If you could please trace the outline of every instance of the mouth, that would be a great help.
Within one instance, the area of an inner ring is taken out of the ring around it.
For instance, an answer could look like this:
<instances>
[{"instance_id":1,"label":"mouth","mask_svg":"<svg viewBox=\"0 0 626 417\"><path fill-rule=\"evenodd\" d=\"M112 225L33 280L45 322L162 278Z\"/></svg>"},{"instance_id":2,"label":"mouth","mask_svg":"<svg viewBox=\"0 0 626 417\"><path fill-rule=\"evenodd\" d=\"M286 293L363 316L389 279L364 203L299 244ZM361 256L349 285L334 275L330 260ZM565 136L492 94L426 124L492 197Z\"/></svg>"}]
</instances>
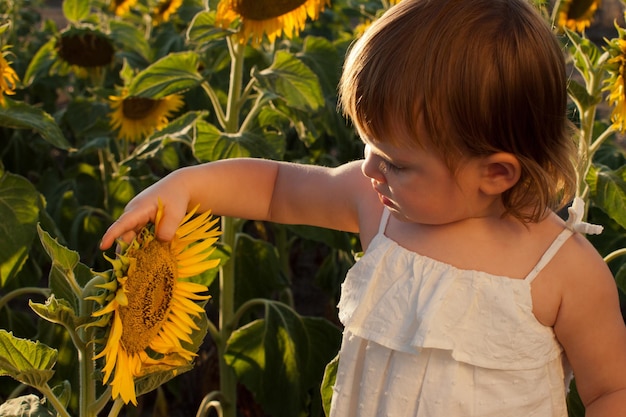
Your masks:
<instances>
[{"instance_id":1,"label":"mouth","mask_svg":"<svg viewBox=\"0 0 626 417\"><path fill-rule=\"evenodd\" d=\"M377 192L379 199L383 205L384 205L391 208L395 208L395 205L392 200L387 197L382 193L376 189L374 190Z\"/></svg>"}]
</instances>

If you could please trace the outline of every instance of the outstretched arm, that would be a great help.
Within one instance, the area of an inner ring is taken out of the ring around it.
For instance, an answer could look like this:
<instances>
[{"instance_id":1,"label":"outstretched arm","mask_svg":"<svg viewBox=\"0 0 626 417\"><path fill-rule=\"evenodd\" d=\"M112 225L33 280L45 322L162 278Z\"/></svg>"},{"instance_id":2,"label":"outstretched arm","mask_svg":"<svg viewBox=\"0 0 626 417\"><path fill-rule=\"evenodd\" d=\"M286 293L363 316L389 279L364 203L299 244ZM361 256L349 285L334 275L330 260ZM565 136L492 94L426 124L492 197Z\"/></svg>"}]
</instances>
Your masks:
<instances>
[{"instance_id":1,"label":"outstretched arm","mask_svg":"<svg viewBox=\"0 0 626 417\"><path fill-rule=\"evenodd\" d=\"M242 158L220 161L179 169L143 191L131 200L118 220L110 226L102 238L101 249L108 249L118 237L129 241L146 223L154 221L160 199L164 206L164 215L159 226L158 239L171 240L177 227L187 211L198 205L200 213L210 209L214 214L257 220L266 220L280 223L305 224L354 232L358 231L358 210L360 196L363 191L370 190L369 183L360 171L360 160L335 168L329 168L258 159Z\"/></svg>"}]
</instances>

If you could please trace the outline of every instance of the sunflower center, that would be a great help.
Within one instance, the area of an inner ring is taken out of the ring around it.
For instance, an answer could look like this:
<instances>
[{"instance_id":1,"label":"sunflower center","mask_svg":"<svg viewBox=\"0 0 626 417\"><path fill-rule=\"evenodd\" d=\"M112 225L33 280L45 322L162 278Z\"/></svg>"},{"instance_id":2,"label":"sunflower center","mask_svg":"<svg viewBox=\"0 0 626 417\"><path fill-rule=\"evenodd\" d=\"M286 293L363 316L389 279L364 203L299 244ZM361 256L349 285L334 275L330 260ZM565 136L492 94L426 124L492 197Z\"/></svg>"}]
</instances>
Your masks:
<instances>
[{"instance_id":1,"label":"sunflower center","mask_svg":"<svg viewBox=\"0 0 626 417\"><path fill-rule=\"evenodd\" d=\"M172 5L172 0L167 0L160 3L157 8L157 13L159 14L163 14L169 10Z\"/></svg>"},{"instance_id":2,"label":"sunflower center","mask_svg":"<svg viewBox=\"0 0 626 417\"><path fill-rule=\"evenodd\" d=\"M150 115L152 111L157 105L157 101L149 98L139 97L128 97L123 100L122 107L122 111L125 118L132 120L141 120L145 118Z\"/></svg>"},{"instance_id":3,"label":"sunflower center","mask_svg":"<svg viewBox=\"0 0 626 417\"><path fill-rule=\"evenodd\" d=\"M123 326L123 330L121 339L124 346L129 353L137 353L144 350L158 333L169 312L177 276L177 263L169 249L169 244L153 240L134 254L136 261L133 273L129 274L126 286L128 302L127 306L120 307L119 311Z\"/></svg>"},{"instance_id":4,"label":"sunflower center","mask_svg":"<svg viewBox=\"0 0 626 417\"><path fill-rule=\"evenodd\" d=\"M258 21L267 20L279 17L292 11L305 4L307 0L273 0L269 1L251 0L233 0L233 9L240 15L245 18Z\"/></svg>"},{"instance_id":5,"label":"sunflower center","mask_svg":"<svg viewBox=\"0 0 626 417\"><path fill-rule=\"evenodd\" d=\"M570 4L568 11L568 19L577 20L584 17L590 8L596 0L573 0Z\"/></svg>"},{"instance_id":6,"label":"sunflower center","mask_svg":"<svg viewBox=\"0 0 626 417\"><path fill-rule=\"evenodd\" d=\"M96 34L87 32L85 33L75 32L77 33L67 33L62 36L58 45L58 53L61 58L69 64L89 68L109 65L113 61L114 49L110 41L104 37Z\"/></svg>"}]
</instances>

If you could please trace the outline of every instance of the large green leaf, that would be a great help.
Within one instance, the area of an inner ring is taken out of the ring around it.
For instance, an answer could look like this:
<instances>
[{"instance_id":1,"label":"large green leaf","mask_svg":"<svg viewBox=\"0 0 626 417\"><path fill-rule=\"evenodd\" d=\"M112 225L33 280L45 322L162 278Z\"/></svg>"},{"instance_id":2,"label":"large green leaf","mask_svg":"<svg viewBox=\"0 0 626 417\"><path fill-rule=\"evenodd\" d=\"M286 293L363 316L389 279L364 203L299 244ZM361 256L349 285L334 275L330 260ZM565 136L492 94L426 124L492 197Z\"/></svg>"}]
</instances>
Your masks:
<instances>
[{"instance_id":1,"label":"large green leaf","mask_svg":"<svg viewBox=\"0 0 626 417\"><path fill-rule=\"evenodd\" d=\"M135 76L128 88L128 95L135 96L148 97L154 99L159 99L175 93L180 93L195 87L199 85L203 80L202 76L198 73L198 57L194 52L188 51L186 52L172 53L159 60Z\"/></svg>"},{"instance_id":2,"label":"large green leaf","mask_svg":"<svg viewBox=\"0 0 626 417\"><path fill-rule=\"evenodd\" d=\"M255 239L246 234L240 234L237 239L237 244L235 250L235 260L237 267L235 270L235 305L237 306L250 299L255 298L271 298L276 291L286 288L289 284L283 275L281 275L281 265L277 250L271 243L260 239Z\"/></svg>"},{"instance_id":3,"label":"large green leaf","mask_svg":"<svg viewBox=\"0 0 626 417\"><path fill-rule=\"evenodd\" d=\"M266 301L265 318L257 320L236 330L229 339L224 357L228 365L232 367L239 379L254 395L256 400L263 408L266 413L275 417L291 417L302 415L310 400L309 391L319 386L324 368L329 361L336 355L340 338L340 330L323 319L313 318L303 318L290 308L282 303Z\"/></svg>"},{"instance_id":4,"label":"large green leaf","mask_svg":"<svg viewBox=\"0 0 626 417\"><path fill-rule=\"evenodd\" d=\"M34 387L43 387L50 379L54 373L52 369L56 362L57 356L57 350L49 347L41 343L15 337L12 333L0 329L0 376L6 375L10 376L18 381Z\"/></svg>"},{"instance_id":5,"label":"large green leaf","mask_svg":"<svg viewBox=\"0 0 626 417\"><path fill-rule=\"evenodd\" d=\"M194 132L193 145L194 156L201 162L213 161L223 159L241 157L262 157L270 159L279 159L281 155L281 151L283 147L284 137L277 133L271 133L261 134L254 132L248 132L228 134L220 131L218 128L211 124L203 121L199 121Z\"/></svg>"},{"instance_id":6,"label":"large green leaf","mask_svg":"<svg viewBox=\"0 0 626 417\"><path fill-rule=\"evenodd\" d=\"M276 52L274 60L271 66L262 71L253 73L262 88L282 98L288 106L303 110L315 110L324 105L324 100L319 80L316 74L298 58L289 52L280 50Z\"/></svg>"},{"instance_id":7,"label":"large green leaf","mask_svg":"<svg viewBox=\"0 0 626 417\"><path fill-rule=\"evenodd\" d=\"M26 179L20 176L4 172L0 167L0 216L1 220L0 225L0 288L4 286L7 281L15 276L21 269L28 256L29 251L36 233L36 227L40 212L43 208L42 198L33 185Z\"/></svg>"},{"instance_id":8,"label":"large green leaf","mask_svg":"<svg viewBox=\"0 0 626 417\"><path fill-rule=\"evenodd\" d=\"M30 129L34 130L38 133L49 143L58 148L68 150L72 149L71 144L67 141L59 127L52 116L39 108L30 105L23 102L15 101L5 97L5 106L0 106L0 126L3 126L15 129Z\"/></svg>"},{"instance_id":9,"label":"large green leaf","mask_svg":"<svg viewBox=\"0 0 626 417\"><path fill-rule=\"evenodd\" d=\"M608 215L623 228L626 228L626 210L623 209L626 207L626 166L622 167L617 170L612 170L603 166L593 166L588 173L587 180L591 190L594 203L598 206Z\"/></svg>"}]
</instances>

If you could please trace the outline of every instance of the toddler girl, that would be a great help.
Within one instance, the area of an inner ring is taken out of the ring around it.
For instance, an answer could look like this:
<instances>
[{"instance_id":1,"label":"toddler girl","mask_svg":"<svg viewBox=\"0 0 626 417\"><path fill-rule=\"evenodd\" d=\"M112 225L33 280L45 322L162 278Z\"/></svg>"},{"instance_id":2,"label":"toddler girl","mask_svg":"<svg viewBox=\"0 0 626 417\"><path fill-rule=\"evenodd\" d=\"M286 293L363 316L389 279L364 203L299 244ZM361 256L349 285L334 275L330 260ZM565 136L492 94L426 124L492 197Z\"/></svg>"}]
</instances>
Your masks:
<instances>
[{"instance_id":1,"label":"toddler girl","mask_svg":"<svg viewBox=\"0 0 626 417\"><path fill-rule=\"evenodd\" d=\"M186 211L196 205L220 215L293 224L305 224L359 233L365 253L346 276L339 305L340 318L345 327L331 411L333 417L373 416L410 417L524 416L567 417L565 398L572 366L588 416L626 416L626 332L619 307L616 286L607 265L579 231L583 225L563 221L553 212L572 199L576 186L575 149L566 115L566 76L561 47L540 15L523 0L404 0L377 20L349 51L340 86L341 107L354 123L365 145L365 158L333 169L256 159L231 159L180 169L139 194L102 238L102 250L111 246L116 238L131 239L136 231L155 217L159 197L166 205L158 237L169 241Z\"/></svg>"}]
</instances>

